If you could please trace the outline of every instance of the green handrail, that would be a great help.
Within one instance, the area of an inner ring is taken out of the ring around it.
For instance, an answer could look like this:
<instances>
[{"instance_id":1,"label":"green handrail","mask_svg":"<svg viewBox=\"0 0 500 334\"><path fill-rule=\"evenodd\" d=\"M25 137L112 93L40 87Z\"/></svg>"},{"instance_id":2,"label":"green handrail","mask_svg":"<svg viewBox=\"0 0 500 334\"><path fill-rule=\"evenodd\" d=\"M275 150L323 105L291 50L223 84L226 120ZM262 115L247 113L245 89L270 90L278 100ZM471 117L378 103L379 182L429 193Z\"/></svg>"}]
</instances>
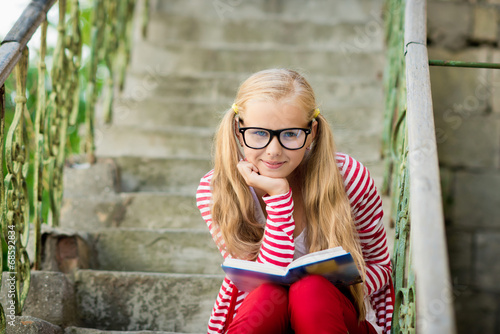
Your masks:
<instances>
[{"instance_id":1,"label":"green handrail","mask_svg":"<svg viewBox=\"0 0 500 334\"><path fill-rule=\"evenodd\" d=\"M395 226L395 239L393 261L393 278L396 296L392 327L392 333L415 333L416 331L428 333L455 333L452 299L449 287L450 283L442 207L434 124L432 120L432 106L426 42L426 1L418 0L387 0L386 42L388 46L385 75L386 104L383 149L386 165L383 191L391 197L392 205L391 220ZM443 308L439 315L428 314L433 304L437 302ZM430 241L434 249L426 249L425 245Z\"/></svg>"},{"instance_id":2,"label":"green handrail","mask_svg":"<svg viewBox=\"0 0 500 334\"><path fill-rule=\"evenodd\" d=\"M405 0L388 0L386 4L388 16L386 18L386 35L387 53L384 85L386 94L383 141L383 151L386 166L382 191L386 194L390 195L392 204L390 218L395 227L395 234L393 258L393 280L395 291L395 303L392 326L392 333L411 333L415 331L415 286L414 275L411 264L409 201L408 145L406 121L406 84L404 51L405 11Z\"/></svg>"}]
</instances>

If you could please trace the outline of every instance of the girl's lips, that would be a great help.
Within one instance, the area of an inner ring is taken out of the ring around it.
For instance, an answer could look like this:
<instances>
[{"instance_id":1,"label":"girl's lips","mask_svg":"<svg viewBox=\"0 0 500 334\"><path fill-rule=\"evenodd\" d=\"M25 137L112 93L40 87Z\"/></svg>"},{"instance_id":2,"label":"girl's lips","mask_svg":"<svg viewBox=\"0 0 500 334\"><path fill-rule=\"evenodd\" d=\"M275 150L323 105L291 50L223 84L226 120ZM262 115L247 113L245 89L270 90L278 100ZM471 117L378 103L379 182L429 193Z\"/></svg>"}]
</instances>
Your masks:
<instances>
[{"instance_id":1,"label":"girl's lips","mask_svg":"<svg viewBox=\"0 0 500 334\"><path fill-rule=\"evenodd\" d=\"M266 161L265 161L263 161L267 168L272 169L277 169L281 167L281 166L285 164L285 162Z\"/></svg>"}]
</instances>

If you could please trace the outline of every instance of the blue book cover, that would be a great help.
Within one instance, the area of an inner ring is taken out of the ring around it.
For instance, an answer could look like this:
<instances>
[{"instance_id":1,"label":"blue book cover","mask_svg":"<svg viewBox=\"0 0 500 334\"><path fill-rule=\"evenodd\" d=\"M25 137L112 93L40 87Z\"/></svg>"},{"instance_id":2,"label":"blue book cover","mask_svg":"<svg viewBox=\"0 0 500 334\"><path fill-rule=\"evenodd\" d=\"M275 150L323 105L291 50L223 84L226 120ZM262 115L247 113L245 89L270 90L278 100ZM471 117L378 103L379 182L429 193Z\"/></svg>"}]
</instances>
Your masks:
<instances>
[{"instance_id":1,"label":"blue book cover","mask_svg":"<svg viewBox=\"0 0 500 334\"><path fill-rule=\"evenodd\" d=\"M325 277L335 284L351 285L362 281L361 276L350 253L345 252L341 246L317 252L311 253L297 259L284 268L269 264L230 258L226 259L222 265L222 268L239 290L249 292L266 282L284 285L289 285L299 280L303 277L312 274L318 274Z\"/></svg>"}]
</instances>

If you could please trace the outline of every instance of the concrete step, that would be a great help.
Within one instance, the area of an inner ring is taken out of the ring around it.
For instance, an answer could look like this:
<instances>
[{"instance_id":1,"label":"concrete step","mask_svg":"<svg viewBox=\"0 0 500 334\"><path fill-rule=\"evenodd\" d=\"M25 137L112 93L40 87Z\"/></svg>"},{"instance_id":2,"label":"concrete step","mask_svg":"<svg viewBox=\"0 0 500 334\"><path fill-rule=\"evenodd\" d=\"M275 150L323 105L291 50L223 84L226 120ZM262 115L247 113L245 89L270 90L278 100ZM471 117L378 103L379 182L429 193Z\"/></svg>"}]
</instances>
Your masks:
<instances>
[{"instance_id":1,"label":"concrete step","mask_svg":"<svg viewBox=\"0 0 500 334\"><path fill-rule=\"evenodd\" d=\"M112 157L130 156L135 157L158 158L210 158L213 139L213 135L199 135L195 133L184 133L180 131L174 134L155 129L127 127L114 127L101 134L102 141L98 144L96 151L97 155ZM339 151L359 157L360 161L375 161L379 159L381 147L379 140L380 135L373 129L365 128L358 130L344 126L345 122L332 126ZM359 119L359 124L373 123L371 119ZM349 119L347 124L356 120Z\"/></svg>"},{"instance_id":2,"label":"concrete step","mask_svg":"<svg viewBox=\"0 0 500 334\"><path fill-rule=\"evenodd\" d=\"M72 327L69 327L65 328L64 334L182 334L178 332L152 331L148 330L142 331L110 331L90 328Z\"/></svg>"},{"instance_id":3,"label":"concrete step","mask_svg":"<svg viewBox=\"0 0 500 334\"><path fill-rule=\"evenodd\" d=\"M233 100L219 98L217 102L212 103L208 100L181 98L165 98L160 96L160 90L158 93L139 104L132 99L122 98L117 100L114 109L115 114L113 123L113 127L131 127L147 129L155 129L163 124L167 127L178 126L175 130L181 132L184 126L190 126L205 127L214 130L217 126L222 116L231 105ZM347 124L352 125L353 129L370 132L379 130L377 124L381 123L383 111L381 89L377 83L372 82L364 84L360 83L346 84L342 87L337 87L337 84L331 84L330 90L317 95L322 114L335 126L339 127ZM225 104L220 102L225 100Z\"/></svg>"},{"instance_id":4,"label":"concrete step","mask_svg":"<svg viewBox=\"0 0 500 334\"><path fill-rule=\"evenodd\" d=\"M225 111L231 106L232 102L228 99L224 99L226 103L222 103L220 98L215 102L208 100L190 98L190 94L175 94L178 98L165 98L165 96L174 95L163 90L159 89L146 99L138 104L130 95L124 94L115 101L113 109L113 120L112 122L114 126L156 128L162 125L169 127L177 126L204 127L215 129ZM165 85L171 80L166 80ZM103 120L100 116L98 120Z\"/></svg>"},{"instance_id":5,"label":"concrete step","mask_svg":"<svg viewBox=\"0 0 500 334\"><path fill-rule=\"evenodd\" d=\"M184 76L176 75L155 77L150 73L136 73L128 75L125 89L121 97L116 99L113 110L113 124L154 124L202 126L215 126L218 122L222 113L230 107L236 95L237 89L245 77L236 75L202 75ZM325 114L331 113L338 109L369 107L376 105L383 106L383 94L380 80L350 80L343 78L332 78L320 76L313 76L308 78L315 91L317 99Z\"/></svg>"},{"instance_id":6,"label":"concrete step","mask_svg":"<svg viewBox=\"0 0 500 334\"><path fill-rule=\"evenodd\" d=\"M368 22L372 20L379 21L383 2L379 0L339 0L335 1L323 0L310 0L306 2L299 0L256 0L252 1L236 0L218 0L214 1L198 0L163 0L152 3L152 11L169 13L171 15L189 15L197 18L216 19L222 21L256 19L265 18L269 20L289 19L293 20L325 23L348 22Z\"/></svg>"},{"instance_id":7,"label":"concrete step","mask_svg":"<svg viewBox=\"0 0 500 334\"><path fill-rule=\"evenodd\" d=\"M162 48L142 40L136 40L136 45L132 52L131 69L136 72L142 72L147 73L153 71L164 75L173 73L182 74L190 74L202 72L243 73L252 73L269 67L283 67L299 69L307 74L319 74L338 77L342 76L348 78L362 78L366 80L374 80L381 78L384 61L383 53L365 49L356 50L339 48L335 50L326 51L296 47L268 47L264 46L260 48L239 46L221 48L216 46L212 47L183 43L174 43Z\"/></svg>"},{"instance_id":8,"label":"concrete step","mask_svg":"<svg viewBox=\"0 0 500 334\"><path fill-rule=\"evenodd\" d=\"M170 194L194 196L200 180L206 173L212 169L210 160L205 158L150 158L130 156L113 157L120 173L120 188L122 192L161 192ZM110 158L101 156L100 159Z\"/></svg>"},{"instance_id":9,"label":"concrete step","mask_svg":"<svg viewBox=\"0 0 500 334\"><path fill-rule=\"evenodd\" d=\"M207 324L214 302L223 279L223 275L192 275L115 272L84 270L80 270L75 273L75 284L79 315L82 320L82 327L89 327L103 330L136 331L147 329L153 331L165 331L191 333L201 333L206 332Z\"/></svg>"},{"instance_id":10,"label":"concrete step","mask_svg":"<svg viewBox=\"0 0 500 334\"><path fill-rule=\"evenodd\" d=\"M132 228L121 228L119 229L102 229L88 234L97 264L97 266L89 269L117 271L135 271L192 274L223 274L220 265L223 260L207 229L203 230L175 229L155 230Z\"/></svg>"},{"instance_id":11,"label":"concrete step","mask_svg":"<svg viewBox=\"0 0 500 334\"><path fill-rule=\"evenodd\" d=\"M134 126L117 126L113 125L96 127L96 156L102 156L115 157L124 156L151 157L155 158L162 157L196 158L203 157L209 158L212 145L214 130L209 128L179 127L174 127L164 124L157 124L156 126L147 128L141 128L141 123Z\"/></svg>"},{"instance_id":12,"label":"concrete step","mask_svg":"<svg viewBox=\"0 0 500 334\"><path fill-rule=\"evenodd\" d=\"M113 196L90 196L86 198L65 196L62 204L60 226L79 231L91 231L103 228L139 228L152 229L181 228L206 230L205 224L196 206L194 194L186 195L140 192L122 193Z\"/></svg>"},{"instance_id":13,"label":"concrete step","mask_svg":"<svg viewBox=\"0 0 500 334\"><path fill-rule=\"evenodd\" d=\"M153 44L161 46L174 41L193 42L201 44L209 43L213 45L241 44L258 46L269 45L300 46L305 48L328 49L344 44L376 51L382 51L384 33L382 20L372 22L369 26L366 21L362 22L323 22L319 23L313 20L302 20L282 18L278 18L271 20L264 18L252 18L248 19L232 18L225 20L215 20L209 17L204 18L189 16L191 13L176 14L153 12L150 19L147 38Z\"/></svg>"}]
</instances>

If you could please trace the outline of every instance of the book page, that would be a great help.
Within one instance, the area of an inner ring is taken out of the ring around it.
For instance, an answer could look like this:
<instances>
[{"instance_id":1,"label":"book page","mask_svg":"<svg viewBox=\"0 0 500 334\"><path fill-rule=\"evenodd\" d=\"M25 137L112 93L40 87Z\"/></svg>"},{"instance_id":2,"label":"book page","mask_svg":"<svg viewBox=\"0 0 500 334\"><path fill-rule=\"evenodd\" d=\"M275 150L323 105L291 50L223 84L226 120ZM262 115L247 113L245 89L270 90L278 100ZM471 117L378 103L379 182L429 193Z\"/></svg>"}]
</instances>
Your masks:
<instances>
[{"instance_id":1,"label":"book page","mask_svg":"<svg viewBox=\"0 0 500 334\"><path fill-rule=\"evenodd\" d=\"M340 246L332 248L312 253L305 255L293 261L287 268L290 269L319 261L335 257L341 255L346 254L346 251Z\"/></svg>"},{"instance_id":2,"label":"book page","mask_svg":"<svg viewBox=\"0 0 500 334\"><path fill-rule=\"evenodd\" d=\"M223 265L227 267L239 268L253 271L272 274L277 275L285 275L286 269L274 265L257 262L238 259L229 258L224 261Z\"/></svg>"}]
</instances>

